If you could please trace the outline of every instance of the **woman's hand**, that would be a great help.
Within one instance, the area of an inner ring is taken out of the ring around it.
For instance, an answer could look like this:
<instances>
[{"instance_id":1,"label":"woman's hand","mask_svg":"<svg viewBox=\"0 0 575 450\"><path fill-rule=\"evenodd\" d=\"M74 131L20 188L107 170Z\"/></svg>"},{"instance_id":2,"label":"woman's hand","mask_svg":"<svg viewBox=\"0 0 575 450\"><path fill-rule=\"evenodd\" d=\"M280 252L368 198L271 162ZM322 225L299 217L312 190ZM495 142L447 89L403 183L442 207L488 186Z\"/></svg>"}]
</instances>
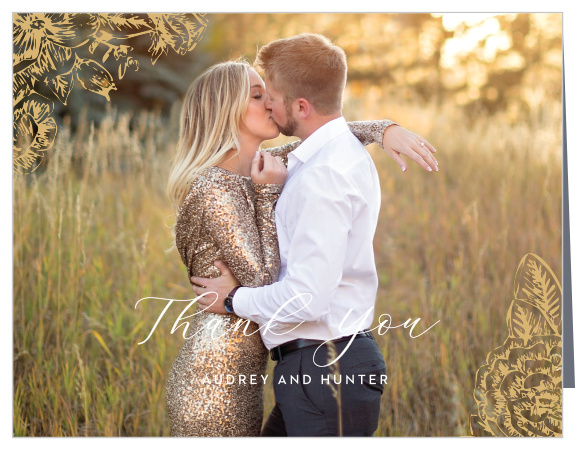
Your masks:
<instances>
[{"instance_id":1,"label":"woman's hand","mask_svg":"<svg viewBox=\"0 0 575 450\"><path fill-rule=\"evenodd\" d=\"M279 184L283 185L287 179L288 175L288 171L279 156L273 156L268 152L263 152L257 151L253 159L251 170L251 177L254 184Z\"/></svg>"},{"instance_id":2,"label":"woman's hand","mask_svg":"<svg viewBox=\"0 0 575 450\"><path fill-rule=\"evenodd\" d=\"M426 140L416 134L397 125L390 125L384 132L382 145L384 149L389 155L400 166L403 171L407 170L407 166L401 155L407 156L418 164L424 169L428 171L438 171L438 163L436 159L432 154L437 150Z\"/></svg>"}]
</instances>

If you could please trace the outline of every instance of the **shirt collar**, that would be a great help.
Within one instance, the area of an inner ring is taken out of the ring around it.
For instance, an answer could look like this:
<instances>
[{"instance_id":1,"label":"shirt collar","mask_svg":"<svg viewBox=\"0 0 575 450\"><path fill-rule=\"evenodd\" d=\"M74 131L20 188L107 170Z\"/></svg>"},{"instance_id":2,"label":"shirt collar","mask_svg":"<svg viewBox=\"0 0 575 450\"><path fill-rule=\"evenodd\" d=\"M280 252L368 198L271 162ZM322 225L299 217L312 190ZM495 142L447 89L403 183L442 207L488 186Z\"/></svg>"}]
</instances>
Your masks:
<instances>
[{"instance_id":1,"label":"shirt collar","mask_svg":"<svg viewBox=\"0 0 575 450\"><path fill-rule=\"evenodd\" d=\"M294 150L288 155L288 157L292 156L304 163L328 142L346 132L349 132L349 128L343 116L337 118L332 120L323 125L314 132Z\"/></svg>"}]
</instances>

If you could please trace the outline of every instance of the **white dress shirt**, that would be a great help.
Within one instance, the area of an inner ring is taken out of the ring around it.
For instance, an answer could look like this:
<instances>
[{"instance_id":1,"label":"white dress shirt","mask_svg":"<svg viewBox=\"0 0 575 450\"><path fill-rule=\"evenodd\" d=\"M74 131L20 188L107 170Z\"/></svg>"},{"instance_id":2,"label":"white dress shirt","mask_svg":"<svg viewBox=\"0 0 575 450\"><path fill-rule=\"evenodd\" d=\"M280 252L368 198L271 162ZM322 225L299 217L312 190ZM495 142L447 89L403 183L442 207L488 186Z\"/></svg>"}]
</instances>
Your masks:
<instances>
[{"instance_id":1,"label":"white dress shirt","mask_svg":"<svg viewBox=\"0 0 575 450\"><path fill-rule=\"evenodd\" d=\"M233 303L236 314L258 323L264 344L269 349L298 338L325 340L352 334L369 327L373 320L378 278L374 261L373 242L381 201L378 174L369 153L350 131L343 116L320 127L288 156L288 179L276 206L275 214L281 261L279 280L271 285L255 288L242 287L235 293Z\"/></svg>"}]
</instances>

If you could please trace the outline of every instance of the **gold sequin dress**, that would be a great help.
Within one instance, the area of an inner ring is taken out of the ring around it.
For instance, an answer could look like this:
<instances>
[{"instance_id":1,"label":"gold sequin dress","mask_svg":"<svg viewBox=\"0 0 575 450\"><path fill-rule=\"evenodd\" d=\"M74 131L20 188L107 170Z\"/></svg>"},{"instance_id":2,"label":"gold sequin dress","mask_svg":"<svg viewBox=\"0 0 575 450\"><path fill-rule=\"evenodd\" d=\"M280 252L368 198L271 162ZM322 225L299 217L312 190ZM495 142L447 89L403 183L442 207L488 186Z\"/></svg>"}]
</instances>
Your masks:
<instances>
[{"instance_id":1,"label":"gold sequin dress","mask_svg":"<svg viewBox=\"0 0 575 450\"><path fill-rule=\"evenodd\" d=\"M262 342L257 325L233 315L222 315L196 312L186 333L186 339L174 361L167 379L166 400L172 436L259 436L263 417L263 388L268 352ZM250 179L219 167L210 167L202 172L195 180L179 212L176 227L176 244L189 276L216 277L221 275L212 263L217 259L225 261L242 286L255 287L275 282L279 273L280 262L274 215L274 208L283 185L254 185ZM350 122L350 130L366 145L373 142L381 142L384 130L392 121ZM288 153L297 147L300 141L266 150L281 157L286 166Z\"/></svg>"}]
</instances>

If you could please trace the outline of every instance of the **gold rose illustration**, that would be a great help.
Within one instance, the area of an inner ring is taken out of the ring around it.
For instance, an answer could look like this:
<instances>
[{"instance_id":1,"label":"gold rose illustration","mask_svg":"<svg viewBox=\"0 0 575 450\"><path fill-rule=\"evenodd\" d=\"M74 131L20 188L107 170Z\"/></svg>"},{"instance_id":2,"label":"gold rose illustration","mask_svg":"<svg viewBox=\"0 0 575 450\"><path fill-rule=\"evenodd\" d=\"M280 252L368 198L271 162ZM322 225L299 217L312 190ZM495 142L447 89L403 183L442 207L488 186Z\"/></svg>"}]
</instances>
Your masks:
<instances>
[{"instance_id":1,"label":"gold rose illustration","mask_svg":"<svg viewBox=\"0 0 575 450\"><path fill-rule=\"evenodd\" d=\"M146 34L151 37L151 45L148 50L153 64L170 49L181 55L193 50L207 28L206 14L135 14L113 13L105 14L71 13L46 14L41 13L13 14L13 171L24 175L33 172L41 163L44 152L53 146L57 131L56 122L52 116L55 101L66 105L70 93L74 87L80 87L103 96L109 101L110 90L117 90L112 75L104 66L90 57L99 45L104 47L103 64L110 56L119 62L117 78L122 80L128 68L138 71L138 61L128 54L134 49L122 44L123 40Z\"/></svg>"},{"instance_id":2,"label":"gold rose illustration","mask_svg":"<svg viewBox=\"0 0 575 450\"><path fill-rule=\"evenodd\" d=\"M527 254L521 261L516 272L514 284L514 298L508 311L507 320L509 335L503 345L490 352L487 357L487 363L477 370L474 395L478 412L470 417L472 435L517 436L562 436L562 289L554 273L542 259L534 254Z\"/></svg>"}]
</instances>

